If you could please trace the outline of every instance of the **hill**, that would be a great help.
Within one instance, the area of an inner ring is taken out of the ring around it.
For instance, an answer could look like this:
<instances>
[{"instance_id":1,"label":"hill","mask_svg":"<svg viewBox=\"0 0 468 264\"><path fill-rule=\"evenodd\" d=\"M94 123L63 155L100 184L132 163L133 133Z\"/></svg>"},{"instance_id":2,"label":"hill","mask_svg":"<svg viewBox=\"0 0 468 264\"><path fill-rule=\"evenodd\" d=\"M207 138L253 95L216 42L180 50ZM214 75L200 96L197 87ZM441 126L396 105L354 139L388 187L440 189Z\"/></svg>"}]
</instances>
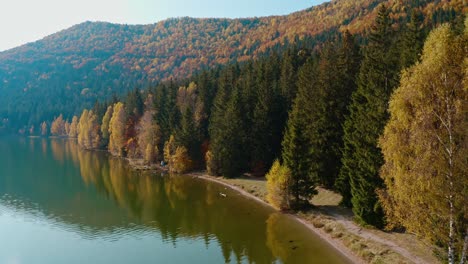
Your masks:
<instances>
[{"instance_id":1,"label":"hill","mask_svg":"<svg viewBox=\"0 0 468 264\"><path fill-rule=\"evenodd\" d=\"M407 22L409 7L417 5L425 16L425 23L430 25L455 17L455 13L468 11L461 0L449 1L445 0L429 1L393 0L389 1L377 0L336 0L285 16L238 19L208 19L180 18L170 19L151 25L121 25L99 22L86 22L49 36L41 40L0 53L0 116L4 126L18 128L24 125L31 126L45 120L50 120L59 113L64 113L67 118L94 103L97 99L102 100L137 87L141 87L172 78L184 78L204 69L235 62L242 62L260 57L272 50L287 46L300 44L312 49L337 32L346 30L364 37L376 13L376 8L380 2L387 2L392 12L392 19L401 23Z\"/></svg>"}]
</instances>

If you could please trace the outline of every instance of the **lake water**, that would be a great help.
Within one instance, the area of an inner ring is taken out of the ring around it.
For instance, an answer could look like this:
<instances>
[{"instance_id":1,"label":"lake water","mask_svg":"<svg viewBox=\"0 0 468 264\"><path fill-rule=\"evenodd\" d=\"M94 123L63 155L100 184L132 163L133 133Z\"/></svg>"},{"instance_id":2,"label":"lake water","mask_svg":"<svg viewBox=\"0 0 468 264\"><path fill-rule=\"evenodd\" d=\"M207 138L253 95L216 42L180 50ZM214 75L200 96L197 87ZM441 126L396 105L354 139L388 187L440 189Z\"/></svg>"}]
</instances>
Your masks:
<instances>
[{"instance_id":1,"label":"lake water","mask_svg":"<svg viewBox=\"0 0 468 264\"><path fill-rule=\"evenodd\" d=\"M4 137L0 139L0 264L109 263L198 263L202 264L217 263L349 263L344 257L297 222L220 185L187 176L172 176L155 173L132 171L123 160L110 157L104 153L79 150L74 140ZM228 194L225 199L220 192Z\"/></svg>"}]
</instances>

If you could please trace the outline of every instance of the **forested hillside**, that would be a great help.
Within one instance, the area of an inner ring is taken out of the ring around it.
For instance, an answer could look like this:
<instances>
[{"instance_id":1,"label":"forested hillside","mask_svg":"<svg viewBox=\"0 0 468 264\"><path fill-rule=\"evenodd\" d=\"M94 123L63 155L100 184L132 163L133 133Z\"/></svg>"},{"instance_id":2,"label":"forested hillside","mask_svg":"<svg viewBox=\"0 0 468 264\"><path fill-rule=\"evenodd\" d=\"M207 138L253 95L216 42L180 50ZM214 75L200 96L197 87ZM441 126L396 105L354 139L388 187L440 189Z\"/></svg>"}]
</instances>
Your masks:
<instances>
[{"instance_id":1,"label":"forested hillside","mask_svg":"<svg viewBox=\"0 0 468 264\"><path fill-rule=\"evenodd\" d=\"M383 0L337 0L286 16L238 19L204 19L182 18L170 19L151 25L130 26L96 22L86 22L47 37L42 40L0 53L0 116L3 127L22 129L38 124L44 120L50 121L61 112L68 119L83 108L92 106L95 100L109 98L114 94L119 95L136 87L142 87L172 78L178 79L186 77L205 69L234 62L243 62L269 54L274 50L281 51L292 45L314 50L319 49L324 41L347 29L354 34L359 42L365 42L371 22L376 15L376 6ZM394 28L403 25L409 20L411 7L416 7L424 16L424 24L429 28L436 24L456 18L456 14L467 10L462 0L444 1L425 1L394 0L389 2Z\"/></svg>"},{"instance_id":2,"label":"forested hillside","mask_svg":"<svg viewBox=\"0 0 468 264\"><path fill-rule=\"evenodd\" d=\"M466 163L467 143L467 89L468 19L456 19L438 26L427 35L420 11L413 9L410 21L400 28L395 29L391 17L393 13L382 3L372 25L367 44L359 44L355 35L347 31L325 42L321 50L311 50L293 46L282 53L274 53L264 58L204 71L189 78L177 81L167 81L143 90L135 89L123 97L85 110L68 123L61 115L50 124L42 122L41 134L76 138L83 149L107 149L112 156L125 157L146 167L160 164L172 173L185 173L195 170L206 170L209 175L235 178L247 173L258 176L266 175L269 203L281 210L306 210L319 185L340 192L343 205L352 208L355 220L364 225L413 232L438 247L441 260L451 263L464 263L468 244L466 194L468 183Z\"/></svg>"},{"instance_id":3,"label":"forested hillside","mask_svg":"<svg viewBox=\"0 0 468 264\"><path fill-rule=\"evenodd\" d=\"M16 76L34 84L36 79L26 79L26 74L45 74L43 86L17 90L12 86L4 86L2 91L20 91L19 100L34 91L37 97L24 103L35 103L37 112L14 111L14 98L7 107L30 124L21 126L20 133L45 136L51 135L77 138L80 148L107 150L111 155L129 159L144 166L161 166L176 174L205 169L209 175L233 178L246 174L267 178L268 203L281 210L307 210L319 186L342 193L342 205L352 208L356 222L378 228L412 232L434 245L443 261L465 263L468 244L467 195L467 87L468 21L460 1L409 1L361 2L361 9L354 9L351 1L337 1L288 16L237 20L209 19L171 19L153 26L120 26L90 23L84 25L91 29L103 27L117 38L132 39L124 45L115 42L107 49L103 48L108 42L91 34L86 38L102 41L93 54L106 60L92 60L93 70L89 71L79 63L60 80L34 68L23 68L26 73ZM53 45L62 45L72 36L66 31L48 38L62 38ZM89 104L97 95L100 101L82 111L76 111L85 97ZM50 111L54 121L39 111L51 101L55 104ZM61 58L72 63L69 50L58 56L49 54L49 59ZM38 42L3 54L5 59L9 54L42 43ZM40 55L32 52L23 56L23 61ZM65 79L82 71L83 79ZM132 89L124 95L107 98L116 91L123 92ZM226 31L231 25L240 25L235 31ZM31 123L31 115L42 123ZM59 85L64 79L68 85L64 88ZM85 88L80 87L80 81L88 82ZM126 27L127 33L122 35L119 29ZM114 56L103 51L116 50ZM43 67L55 70L46 62ZM357 16L348 16L353 9ZM289 37L290 30L297 30Z\"/></svg>"}]
</instances>

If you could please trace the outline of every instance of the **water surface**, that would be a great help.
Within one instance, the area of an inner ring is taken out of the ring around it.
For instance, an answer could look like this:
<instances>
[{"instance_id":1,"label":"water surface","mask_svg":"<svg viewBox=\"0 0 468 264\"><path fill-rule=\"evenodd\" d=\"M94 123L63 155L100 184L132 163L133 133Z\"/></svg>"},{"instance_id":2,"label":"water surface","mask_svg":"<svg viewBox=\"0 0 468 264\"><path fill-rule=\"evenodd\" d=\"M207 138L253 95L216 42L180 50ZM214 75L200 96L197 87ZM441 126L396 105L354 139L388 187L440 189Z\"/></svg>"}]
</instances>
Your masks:
<instances>
[{"instance_id":1,"label":"water surface","mask_svg":"<svg viewBox=\"0 0 468 264\"><path fill-rule=\"evenodd\" d=\"M0 263L54 264L61 263L202 263L348 263L345 258L299 223L220 185L187 176L171 176L148 172L136 172L131 170L123 160L110 157L104 153L85 151L79 149L74 141L59 139L21 138L0 138ZM225 199L220 192L228 194Z\"/></svg>"}]
</instances>

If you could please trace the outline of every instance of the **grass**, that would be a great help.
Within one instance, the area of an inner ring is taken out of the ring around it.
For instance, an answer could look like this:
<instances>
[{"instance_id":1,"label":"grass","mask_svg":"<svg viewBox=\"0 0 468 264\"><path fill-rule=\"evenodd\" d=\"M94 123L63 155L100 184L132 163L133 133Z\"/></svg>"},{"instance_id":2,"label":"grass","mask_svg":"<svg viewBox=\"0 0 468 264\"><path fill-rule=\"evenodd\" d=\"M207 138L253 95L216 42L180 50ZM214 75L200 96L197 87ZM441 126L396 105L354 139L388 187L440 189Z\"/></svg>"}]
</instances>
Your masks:
<instances>
[{"instance_id":1,"label":"grass","mask_svg":"<svg viewBox=\"0 0 468 264\"><path fill-rule=\"evenodd\" d=\"M339 222L333 217L327 214L327 212L333 212L348 217L352 217L352 212L348 209L343 208L338 205L341 200L341 196L335 192L319 187L318 192L311 201L318 208L305 213L298 213L299 216L305 219L315 227L321 229L332 238L340 241L356 255L360 257L367 263L413 263L412 261L405 258L393 250L389 246L373 241L368 240L349 231ZM415 236L409 234L391 233L387 233L379 230L366 228L366 231L370 232L379 237L393 242L401 246L428 263L441 263L431 252L435 249L415 238ZM235 179L220 179L227 183L238 187L266 201L266 180L245 176L244 177Z\"/></svg>"}]
</instances>

